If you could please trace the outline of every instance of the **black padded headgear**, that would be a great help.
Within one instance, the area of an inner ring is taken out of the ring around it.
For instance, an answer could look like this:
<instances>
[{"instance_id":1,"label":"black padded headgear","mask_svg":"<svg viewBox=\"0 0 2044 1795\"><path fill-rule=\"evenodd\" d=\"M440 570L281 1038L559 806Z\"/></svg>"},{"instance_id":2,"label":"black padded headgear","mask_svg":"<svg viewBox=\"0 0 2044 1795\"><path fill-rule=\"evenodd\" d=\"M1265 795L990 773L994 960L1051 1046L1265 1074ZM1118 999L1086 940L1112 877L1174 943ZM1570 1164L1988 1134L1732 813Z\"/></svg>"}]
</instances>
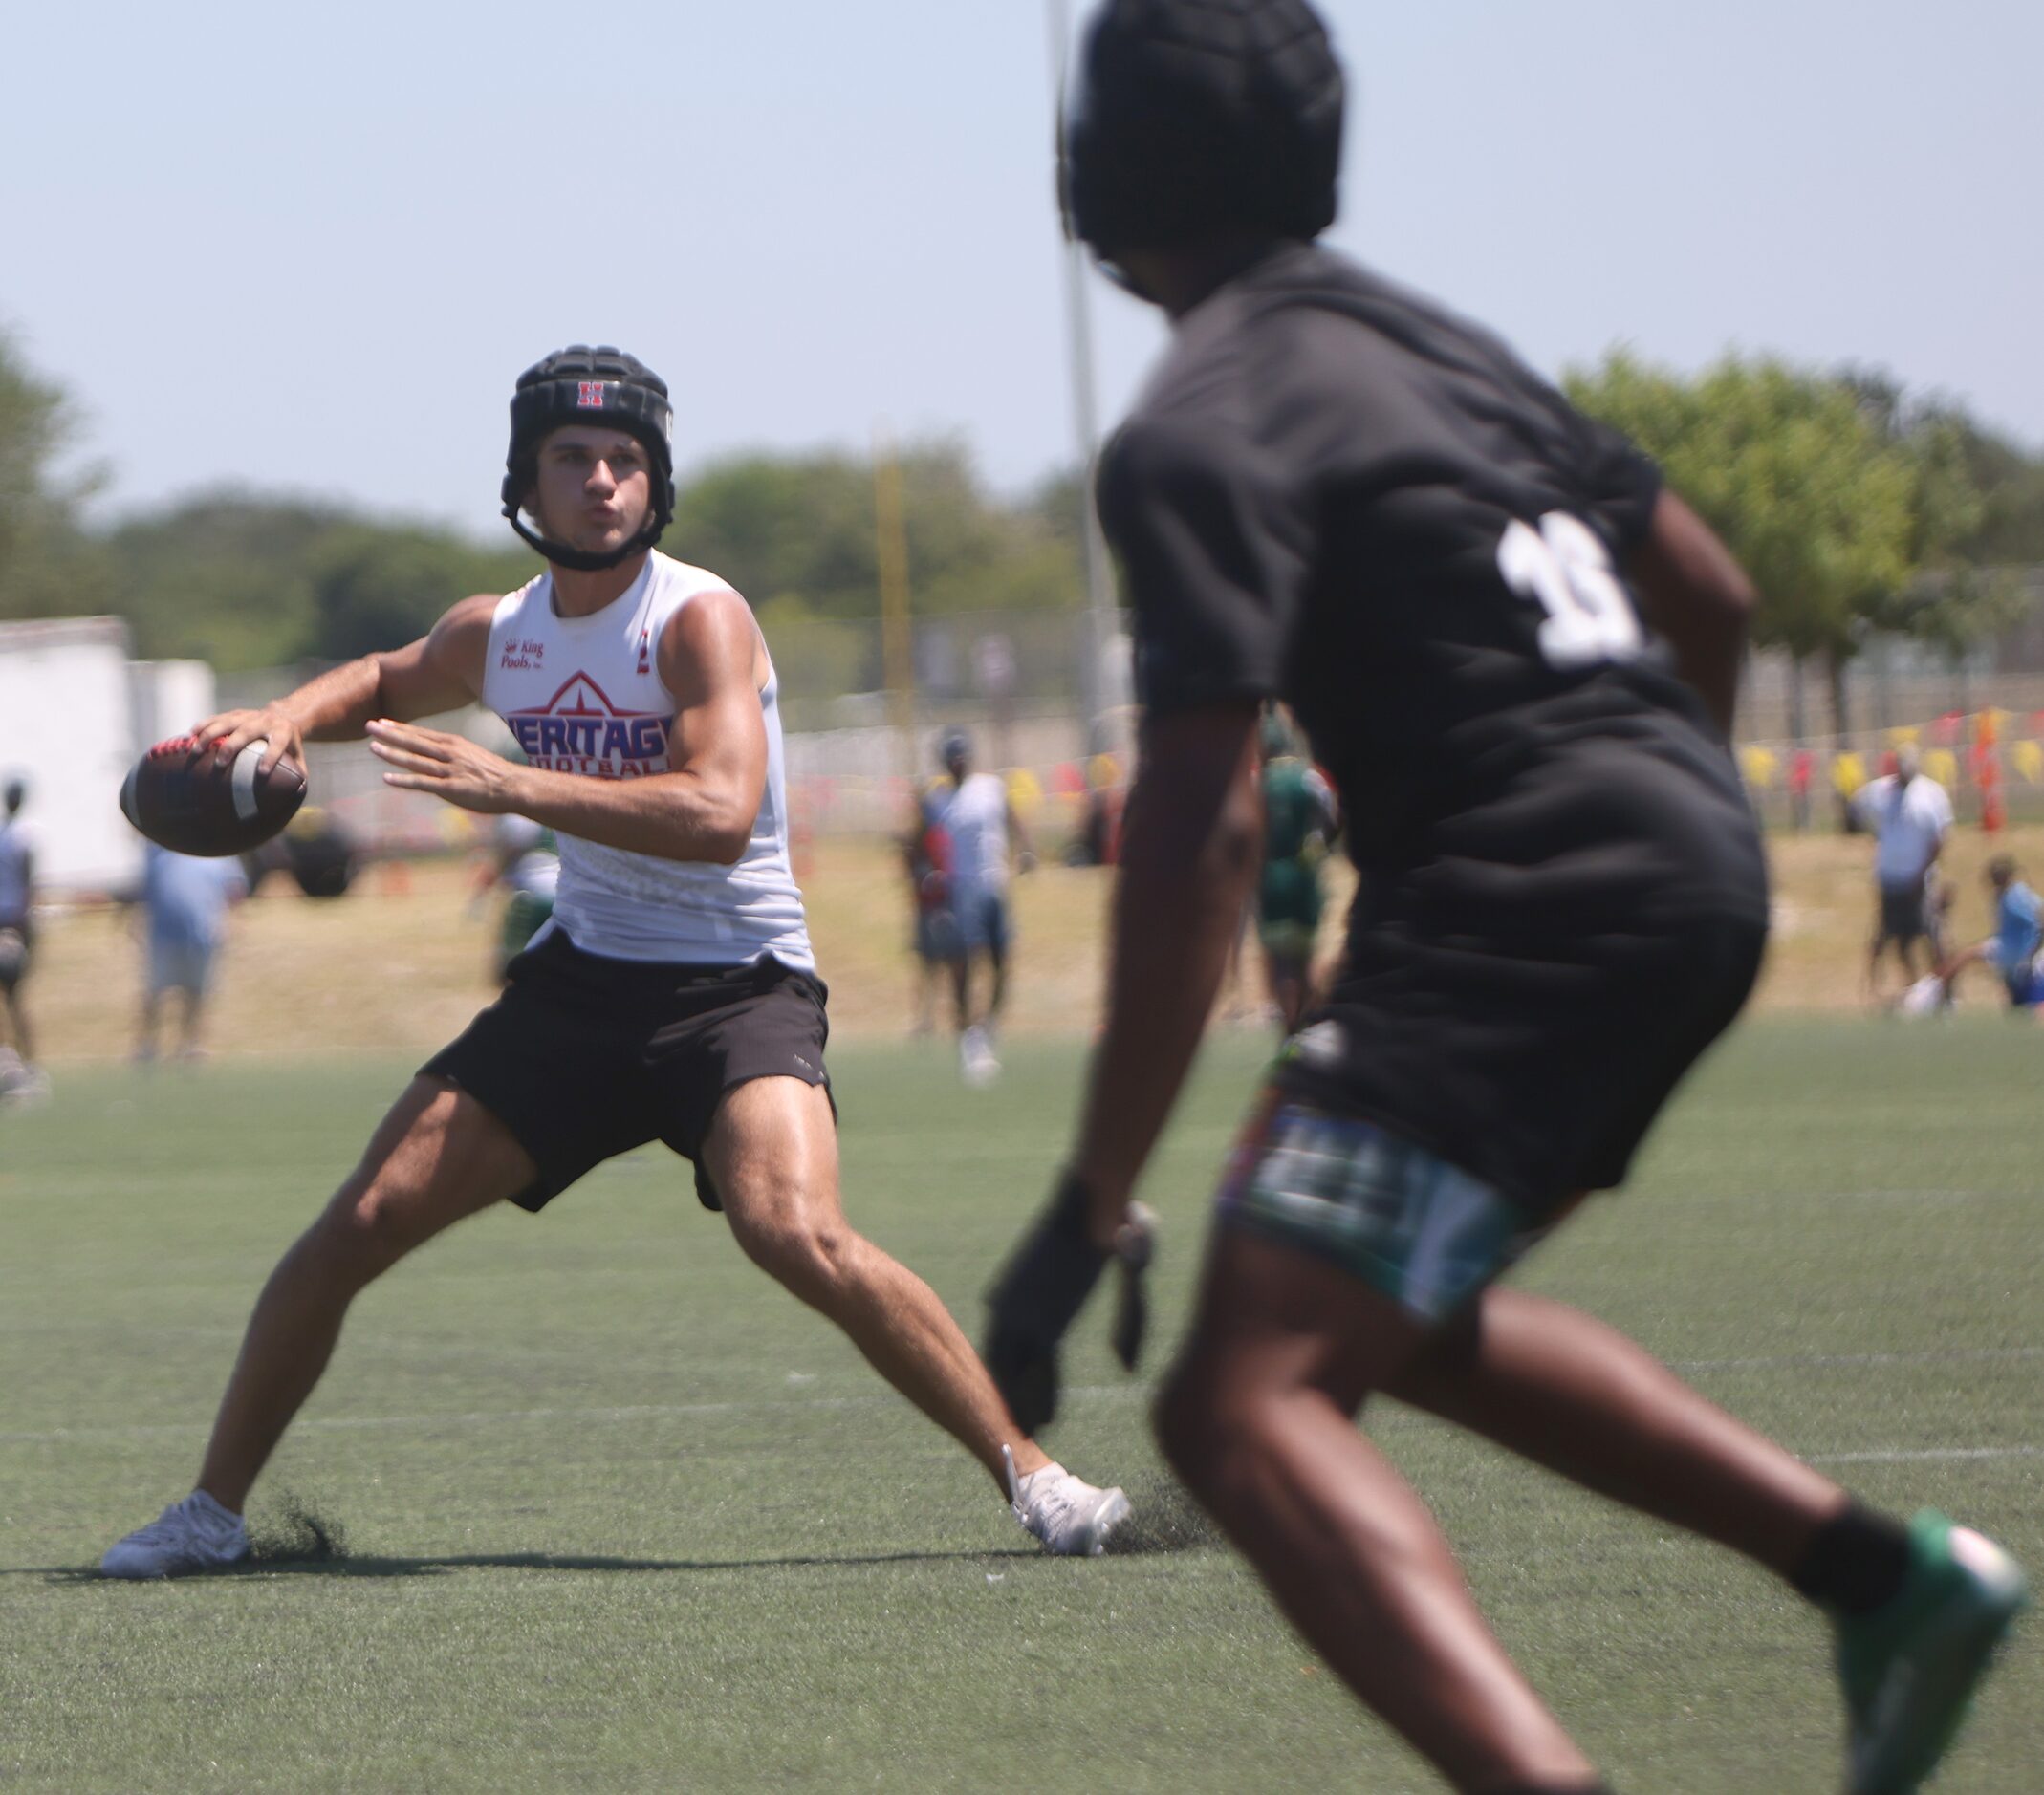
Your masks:
<instances>
[{"instance_id":1,"label":"black padded headgear","mask_svg":"<svg viewBox=\"0 0 2044 1795\"><path fill-rule=\"evenodd\" d=\"M608 569L656 543L674 514L675 495L670 441L671 408L665 382L637 358L613 347L576 344L548 357L520 375L511 404L511 438L502 490L504 512L517 533L549 561L579 572ZM591 552L550 541L527 528L519 513L535 478L537 446L550 431L575 422L629 432L642 443L651 462L650 507L646 524L633 540L613 551Z\"/></svg>"},{"instance_id":2,"label":"black padded headgear","mask_svg":"<svg viewBox=\"0 0 2044 1795\"><path fill-rule=\"evenodd\" d=\"M1059 186L1066 229L1109 260L1118 249L1168 246L1224 235L1259 234L1311 241L1336 217L1345 84L1324 26L1306 0L1107 0L1089 27L1077 78L1067 97L1060 136Z\"/></svg>"}]
</instances>

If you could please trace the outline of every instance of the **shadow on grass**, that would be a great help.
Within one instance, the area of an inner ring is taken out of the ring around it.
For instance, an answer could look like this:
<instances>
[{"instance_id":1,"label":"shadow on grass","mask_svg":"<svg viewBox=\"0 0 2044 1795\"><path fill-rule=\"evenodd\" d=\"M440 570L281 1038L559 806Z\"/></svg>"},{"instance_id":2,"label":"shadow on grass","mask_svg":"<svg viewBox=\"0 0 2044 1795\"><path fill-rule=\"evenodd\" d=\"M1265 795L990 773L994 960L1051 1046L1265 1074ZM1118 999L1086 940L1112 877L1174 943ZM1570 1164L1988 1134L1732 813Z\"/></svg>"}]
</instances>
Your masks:
<instances>
[{"instance_id":1,"label":"shadow on grass","mask_svg":"<svg viewBox=\"0 0 2044 1795\"><path fill-rule=\"evenodd\" d=\"M256 1556L228 1569L196 1574L210 1581L283 1575L325 1576L342 1578L395 1578L442 1575L465 1569L496 1568L599 1572L709 1572L779 1568L857 1568L902 1564L955 1562L970 1563L1039 1556L1032 1547L1021 1546L988 1550L905 1551L888 1553L784 1555L719 1560L640 1558L596 1554L531 1552L484 1553L413 1557L355 1555L306 1559ZM94 1567L0 1568L0 1577L40 1577L56 1587L108 1582Z\"/></svg>"},{"instance_id":2,"label":"shadow on grass","mask_svg":"<svg viewBox=\"0 0 2044 1795\"><path fill-rule=\"evenodd\" d=\"M968 1563L1040 1557L1035 1547L1024 1546L989 1549L829 1554L793 1554L733 1559L678 1559L548 1552L478 1553L415 1557L350 1554L342 1525L300 1498L283 1492L273 1512L250 1529L251 1557L229 1569L200 1574L214 1580L282 1575L371 1579L436 1576L468 1569L527 1569L610 1573L709 1572L785 1568L867 1568L902 1564ZM1226 1544L1218 1530L1179 1483L1165 1476L1139 1481L1131 1490L1133 1513L1107 1544L1108 1556L1141 1556L1206 1549ZM40 1577L55 1587L106 1582L96 1566L0 1568L0 1577Z\"/></svg>"}]
</instances>

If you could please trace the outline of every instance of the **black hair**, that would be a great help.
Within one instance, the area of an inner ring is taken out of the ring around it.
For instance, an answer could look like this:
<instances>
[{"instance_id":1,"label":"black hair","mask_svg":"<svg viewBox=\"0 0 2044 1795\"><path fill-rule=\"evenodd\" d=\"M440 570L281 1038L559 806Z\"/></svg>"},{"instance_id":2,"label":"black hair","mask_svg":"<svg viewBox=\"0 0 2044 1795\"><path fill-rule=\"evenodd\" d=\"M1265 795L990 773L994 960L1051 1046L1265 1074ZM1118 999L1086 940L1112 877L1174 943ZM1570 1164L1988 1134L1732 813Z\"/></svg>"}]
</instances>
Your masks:
<instances>
[{"instance_id":1,"label":"black hair","mask_svg":"<svg viewBox=\"0 0 2044 1795\"><path fill-rule=\"evenodd\" d=\"M1306 0L1107 0L1088 30L1078 79L1067 98L1060 141L1060 195L1069 232L1102 253L1244 234L1312 240L1335 218L1346 87L1324 26Z\"/></svg>"}]
</instances>

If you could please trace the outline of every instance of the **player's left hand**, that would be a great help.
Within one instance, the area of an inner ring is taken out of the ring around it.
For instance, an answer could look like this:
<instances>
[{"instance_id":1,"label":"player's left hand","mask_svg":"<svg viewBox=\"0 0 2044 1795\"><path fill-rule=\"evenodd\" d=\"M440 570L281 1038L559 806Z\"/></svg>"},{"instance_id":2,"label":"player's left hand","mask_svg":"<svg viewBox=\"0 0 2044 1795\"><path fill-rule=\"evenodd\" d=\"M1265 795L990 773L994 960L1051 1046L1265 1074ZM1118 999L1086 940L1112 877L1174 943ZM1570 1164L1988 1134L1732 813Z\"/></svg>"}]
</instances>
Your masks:
<instances>
[{"instance_id":1,"label":"player's left hand","mask_svg":"<svg viewBox=\"0 0 2044 1795\"><path fill-rule=\"evenodd\" d=\"M501 813L518 808L514 787L519 768L459 735L389 720L370 721L366 729L372 752L396 769L383 774L386 785L424 791L469 811L484 813Z\"/></svg>"},{"instance_id":2,"label":"player's left hand","mask_svg":"<svg viewBox=\"0 0 2044 1795\"><path fill-rule=\"evenodd\" d=\"M989 1323L985 1360L1000 1393L1023 1431L1031 1437L1055 1417L1060 1383L1059 1354L1063 1338L1109 1263L1118 1259L1123 1268L1122 1290L1113 1332L1113 1345L1124 1367L1133 1370L1140 1354L1147 1313L1142 1283L1154 1244L1154 1218L1141 1204L1131 1204L1109 1252L1094 1243L1091 1226L1095 1200L1084 1181L1069 1171L1062 1176L1050 1202L1008 1261L989 1294Z\"/></svg>"}]
</instances>

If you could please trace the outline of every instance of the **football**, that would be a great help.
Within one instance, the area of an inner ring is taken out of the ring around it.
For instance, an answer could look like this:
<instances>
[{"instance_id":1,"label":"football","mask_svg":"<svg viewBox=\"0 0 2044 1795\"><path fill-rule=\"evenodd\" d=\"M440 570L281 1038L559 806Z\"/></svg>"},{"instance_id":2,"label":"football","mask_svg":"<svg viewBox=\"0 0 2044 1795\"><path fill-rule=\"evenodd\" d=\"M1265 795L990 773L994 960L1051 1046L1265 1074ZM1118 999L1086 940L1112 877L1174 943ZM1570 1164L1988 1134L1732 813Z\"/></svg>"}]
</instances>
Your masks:
<instances>
[{"instance_id":1,"label":"football","mask_svg":"<svg viewBox=\"0 0 2044 1795\"><path fill-rule=\"evenodd\" d=\"M122 813L147 839L180 854L216 857L242 854L277 834L291 820L304 800L307 785L301 768L282 759L264 775L258 768L267 746L259 740L247 746L230 762L199 747L189 736L163 741L149 748L130 770L120 791Z\"/></svg>"}]
</instances>

